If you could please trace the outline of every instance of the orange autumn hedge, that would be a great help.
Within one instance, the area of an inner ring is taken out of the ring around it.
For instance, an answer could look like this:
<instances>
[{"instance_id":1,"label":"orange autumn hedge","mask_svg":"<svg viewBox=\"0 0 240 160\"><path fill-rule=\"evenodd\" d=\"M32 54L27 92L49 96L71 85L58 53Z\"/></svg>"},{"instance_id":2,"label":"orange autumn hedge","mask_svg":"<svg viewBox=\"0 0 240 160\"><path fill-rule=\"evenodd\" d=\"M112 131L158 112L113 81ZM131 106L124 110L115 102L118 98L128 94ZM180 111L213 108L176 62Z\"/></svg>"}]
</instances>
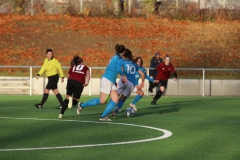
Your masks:
<instances>
[{"instance_id":1,"label":"orange autumn hedge","mask_svg":"<svg viewBox=\"0 0 240 160\"><path fill-rule=\"evenodd\" d=\"M114 48L116 43L124 44L127 48L131 49L135 56L141 56L145 63L144 67L149 67L150 60L156 52L160 52L163 58L166 54L170 55L175 66L181 68L185 67L190 68L240 68L240 21L225 21L207 22L203 23L199 22L180 21L163 19L157 17L143 18L129 18L115 19L83 17L57 16L42 15L38 16L4 15L0 15L0 65L42 65L46 48L52 48L56 57L64 66L68 66L73 55L78 54L83 57L85 63L89 66L106 66L111 56L115 53Z\"/></svg>"}]
</instances>

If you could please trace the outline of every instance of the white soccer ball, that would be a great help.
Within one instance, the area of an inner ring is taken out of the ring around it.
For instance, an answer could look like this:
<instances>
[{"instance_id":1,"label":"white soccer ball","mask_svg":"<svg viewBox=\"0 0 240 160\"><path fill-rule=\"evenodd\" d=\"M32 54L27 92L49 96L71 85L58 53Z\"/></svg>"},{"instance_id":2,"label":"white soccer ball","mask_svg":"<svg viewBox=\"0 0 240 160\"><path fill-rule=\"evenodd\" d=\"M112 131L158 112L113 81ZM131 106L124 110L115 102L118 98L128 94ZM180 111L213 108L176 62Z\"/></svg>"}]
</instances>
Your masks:
<instances>
[{"instance_id":1,"label":"white soccer ball","mask_svg":"<svg viewBox=\"0 0 240 160\"><path fill-rule=\"evenodd\" d=\"M125 112L125 113L127 117L131 117L135 116L135 110L132 108L127 108Z\"/></svg>"}]
</instances>

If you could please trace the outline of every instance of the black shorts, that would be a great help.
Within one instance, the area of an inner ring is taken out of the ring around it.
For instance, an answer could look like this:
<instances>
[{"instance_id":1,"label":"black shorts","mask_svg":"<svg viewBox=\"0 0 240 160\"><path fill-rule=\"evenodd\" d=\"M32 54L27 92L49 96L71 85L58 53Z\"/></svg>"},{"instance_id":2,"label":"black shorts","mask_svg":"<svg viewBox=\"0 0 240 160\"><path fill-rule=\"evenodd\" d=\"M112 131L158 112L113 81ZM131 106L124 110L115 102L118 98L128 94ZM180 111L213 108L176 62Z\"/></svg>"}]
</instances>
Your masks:
<instances>
[{"instance_id":1,"label":"black shorts","mask_svg":"<svg viewBox=\"0 0 240 160\"><path fill-rule=\"evenodd\" d=\"M158 87L158 88L162 86L165 86L163 87L167 88L168 80L159 80L159 83L155 83L151 82L150 83L149 89L154 89L152 88Z\"/></svg>"},{"instance_id":2,"label":"black shorts","mask_svg":"<svg viewBox=\"0 0 240 160\"><path fill-rule=\"evenodd\" d=\"M160 87L163 86L166 88L167 88L168 80L159 80L158 86Z\"/></svg>"},{"instance_id":3,"label":"black shorts","mask_svg":"<svg viewBox=\"0 0 240 160\"><path fill-rule=\"evenodd\" d=\"M57 89L57 85L59 80L59 76L57 73L56 75L50 76L48 78L48 82L46 86L46 90L47 89L51 90L52 88L52 90Z\"/></svg>"},{"instance_id":4,"label":"black shorts","mask_svg":"<svg viewBox=\"0 0 240 160\"><path fill-rule=\"evenodd\" d=\"M84 87L82 83L79 81L72 79L68 79L67 86L67 93L65 94L70 95L74 98L77 99L79 99L82 93Z\"/></svg>"}]
</instances>

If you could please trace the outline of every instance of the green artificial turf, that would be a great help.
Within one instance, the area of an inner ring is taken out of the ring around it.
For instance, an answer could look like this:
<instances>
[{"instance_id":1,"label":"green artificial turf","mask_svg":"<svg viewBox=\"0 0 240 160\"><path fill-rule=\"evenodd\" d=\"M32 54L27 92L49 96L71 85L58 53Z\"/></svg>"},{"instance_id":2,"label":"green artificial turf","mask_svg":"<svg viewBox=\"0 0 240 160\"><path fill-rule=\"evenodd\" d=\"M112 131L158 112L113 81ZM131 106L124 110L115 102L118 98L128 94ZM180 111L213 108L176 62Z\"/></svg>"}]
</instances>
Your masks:
<instances>
[{"instance_id":1,"label":"green artificial turf","mask_svg":"<svg viewBox=\"0 0 240 160\"><path fill-rule=\"evenodd\" d=\"M76 107L67 109L62 119L58 119L59 110L55 108L59 105L55 96L50 96L41 110L34 107L35 103L40 102L42 96L2 95L0 97L0 159L52 159L110 159L118 160L125 159L138 159L149 160L167 159L211 160L219 159L228 160L236 160L240 158L240 146L239 142L240 124L240 97L162 97L154 106L150 104L152 97L143 97L137 104L138 111L134 117L127 118L124 112L134 97L128 98L123 107L123 111L118 113L118 117L111 122L107 123L98 120L106 105L102 105L85 108L80 115L76 115ZM168 138L145 142L141 141L163 136L163 132L145 127L151 127L168 130L173 134ZM95 97L82 96L81 101L83 102ZM121 142L127 143L129 144L121 144Z\"/></svg>"}]
</instances>

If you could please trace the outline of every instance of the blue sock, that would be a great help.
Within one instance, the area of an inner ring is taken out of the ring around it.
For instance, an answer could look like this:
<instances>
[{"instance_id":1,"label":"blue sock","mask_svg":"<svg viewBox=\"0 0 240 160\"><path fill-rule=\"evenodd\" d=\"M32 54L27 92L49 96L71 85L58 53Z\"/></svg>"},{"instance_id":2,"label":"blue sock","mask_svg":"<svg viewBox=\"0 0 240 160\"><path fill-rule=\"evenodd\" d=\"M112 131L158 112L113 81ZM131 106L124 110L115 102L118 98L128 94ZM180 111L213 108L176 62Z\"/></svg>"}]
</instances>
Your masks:
<instances>
[{"instance_id":1,"label":"blue sock","mask_svg":"<svg viewBox=\"0 0 240 160\"><path fill-rule=\"evenodd\" d=\"M117 104L113 101L110 101L107 105L102 115L101 114L101 118L103 118L111 112Z\"/></svg>"},{"instance_id":2,"label":"blue sock","mask_svg":"<svg viewBox=\"0 0 240 160\"><path fill-rule=\"evenodd\" d=\"M134 99L132 102L132 104L135 104L143 97L138 94Z\"/></svg>"},{"instance_id":3,"label":"blue sock","mask_svg":"<svg viewBox=\"0 0 240 160\"><path fill-rule=\"evenodd\" d=\"M101 104L100 102L100 98L95 98L93 99L92 99L86 102L81 104L81 107L84 108L90 106L95 106Z\"/></svg>"},{"instance_id":4,"label":"blue sock","mask_svg":"<svg viewBox=\"0 0 240 160\"><path fill-rule=\"evenodd\" d=\"M125 101L126 100L119 100L118 104L117 105L117 109L116 107L115 111L117 114L118 112L122 107Z\"/></svg>"}]
</instances>

